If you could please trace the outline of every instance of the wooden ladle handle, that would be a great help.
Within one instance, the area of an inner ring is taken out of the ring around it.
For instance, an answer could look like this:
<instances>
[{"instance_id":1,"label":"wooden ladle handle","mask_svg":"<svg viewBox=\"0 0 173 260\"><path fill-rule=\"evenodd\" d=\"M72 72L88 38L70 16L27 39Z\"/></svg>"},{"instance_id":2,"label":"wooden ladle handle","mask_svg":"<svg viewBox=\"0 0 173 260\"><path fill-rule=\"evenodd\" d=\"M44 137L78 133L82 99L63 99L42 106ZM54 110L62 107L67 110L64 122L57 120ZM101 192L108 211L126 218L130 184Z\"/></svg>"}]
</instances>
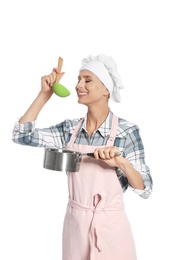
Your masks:
<instances>
[{"instance_id":1,"label":"wooden ladle handle","mask_svg":"<svg viewBox=\"0 0 173 260\"><path fill-rule=\"evenodd\" d=\"M58 61L58 65L57 68L59 72L61 72L63 63L63 59L60 57L59 57ZM56 82L59 82L60 78L61 78L59 74L57 74L56 77Z\"/></svg>"}]
</instances>

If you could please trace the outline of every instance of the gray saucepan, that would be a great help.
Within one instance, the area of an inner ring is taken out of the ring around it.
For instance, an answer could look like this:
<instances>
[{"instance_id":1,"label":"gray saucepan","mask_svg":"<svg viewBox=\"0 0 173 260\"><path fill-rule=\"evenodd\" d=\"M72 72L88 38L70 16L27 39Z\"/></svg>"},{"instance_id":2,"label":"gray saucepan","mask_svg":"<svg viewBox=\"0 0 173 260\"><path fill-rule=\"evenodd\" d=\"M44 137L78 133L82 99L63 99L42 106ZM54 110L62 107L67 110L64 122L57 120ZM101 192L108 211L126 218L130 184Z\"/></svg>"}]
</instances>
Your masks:
<instances>
[{"instance_id":1,"label":"gray saucepan","mask_svg":"<svg viewBox=\"0 0 173 260\"><path fill-rule=\"evenodd\" d=\"M92 153L81 153L74 151L62 149L54 148L45 148L44 158L43 167L46 169L58 171L73 172L78 172L80 168L80 164L82 156L87 156L94 157L94 154ZM116 152L115 155L115 157L121 155L121 152Z\"/></svg>"}]
</instances>

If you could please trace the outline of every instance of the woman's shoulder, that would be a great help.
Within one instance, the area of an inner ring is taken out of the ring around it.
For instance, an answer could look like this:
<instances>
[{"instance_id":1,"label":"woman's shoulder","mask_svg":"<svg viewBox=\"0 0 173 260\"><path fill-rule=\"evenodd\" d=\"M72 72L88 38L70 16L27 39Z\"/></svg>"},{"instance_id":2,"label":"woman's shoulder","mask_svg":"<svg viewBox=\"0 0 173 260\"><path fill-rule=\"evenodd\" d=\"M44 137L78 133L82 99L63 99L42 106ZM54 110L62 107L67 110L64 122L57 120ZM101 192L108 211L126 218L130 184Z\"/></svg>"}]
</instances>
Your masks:
<instances>
[{"instance_id":1,"label":"woman's shoulder","mask_svg":"<svg viewBox=\"0 0 173 260\"><path fill-rule=\"evenodd\" d=\"M60 123L56 124L56 126L57 128L62 127L63 127L64 131L66 128L66 130L70 130L69 131L74 129L77 125L83 118L77 118L69 119L71 118L66 118L65 120Z\"/></svg>"},{"instance_id":2,"label":"woman's shoulder","mask_svg":"<svg viewBox=\"0 0 173 260\"><path fill-rule=\"evenodd\" d=\"M126 135L131 133L135 131L138 131L139 129L138 125L137 125L134 123L123 118L119 117L118 120L118 125L117 134L120 136L124 137Z\"/></svg>"},{"instance_id":3,"label":"woman's shoulder","mask_svg":"<svg viewBox=\"0 0 173 260\"><path fill-rule=\"evenodd\" d=\"M75 118L69 119L71 118L66 118L64 121L65 124L75 125L79 123L79 121L83 118Z\"/></svg>"}]
</instances>

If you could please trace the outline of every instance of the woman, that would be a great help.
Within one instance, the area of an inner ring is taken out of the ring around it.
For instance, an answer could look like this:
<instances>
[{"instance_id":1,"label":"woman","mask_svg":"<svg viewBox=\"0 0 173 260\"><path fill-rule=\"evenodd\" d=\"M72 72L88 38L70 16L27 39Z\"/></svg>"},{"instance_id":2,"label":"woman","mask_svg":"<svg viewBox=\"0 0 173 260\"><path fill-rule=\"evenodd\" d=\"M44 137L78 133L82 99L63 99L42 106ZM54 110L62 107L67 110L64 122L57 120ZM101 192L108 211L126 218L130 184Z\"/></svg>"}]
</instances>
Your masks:
<instances>
[{"instance_id":1,"label":"woman","mask_svg":"<svg viewBox=\"0 0 173 260\"><path fill-rule=\"evenodd\" d=\"M134 241L129 222L124 211L123 193L129 187L140 196L147 199L152 193L152 180L149 168L145 163L145 157L143 144L139 132L139 128L135 125L113 114L109 108L109 98L116 102L120 102L120 89L123 88L114 60L109 56L102 55L94 56L91 55L83 60L83 64L79 72L78 82L76 88L79 103L87 106L88 110L85 117L77 120L66 120L52 127L41 129L35 128L35 123L39 112L53 94L52 86L55 82L56 78L60 80L64 73L54 69L50 75L42 77L41 84L41 90L36 98L29 108L15 125L13 131L13 142L20 144L41 147L57 147L61 148L65 147L70 150L74 150L83 153L94 152L94 158L83 156L79 172L68 173L69 201L64 221L63 238L63 260L103 260L107 259L112 260L137 260Z\"/></svg>"}]
</instances>

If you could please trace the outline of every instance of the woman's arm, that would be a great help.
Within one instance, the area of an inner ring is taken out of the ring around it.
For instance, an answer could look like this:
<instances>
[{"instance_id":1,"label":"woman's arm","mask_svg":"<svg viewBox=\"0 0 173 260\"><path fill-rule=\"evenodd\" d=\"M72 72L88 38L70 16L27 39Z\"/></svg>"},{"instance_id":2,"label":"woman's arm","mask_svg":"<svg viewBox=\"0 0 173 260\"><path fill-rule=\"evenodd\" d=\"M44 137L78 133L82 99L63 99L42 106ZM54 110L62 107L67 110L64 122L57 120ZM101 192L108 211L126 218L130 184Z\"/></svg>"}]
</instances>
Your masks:
<instances>
[{"instance_id":1,"label":"woman's arm","mask_svg":"<svg viewBox=\"0 0 173 260\"><path fill-rule=\"evenodd\" d=\"M148 198L152 191L153 182L150 173L150 169L145 163L145 157L144 148L141 137L140 138L139 130L137 126L133 126L129 132L129 129L125 138L122 142L123 146L117 147L116 146L101 148L95 150L95 158L97 159L101 158L103 160L109 165L113 167L117 167L120 175L124 175L128 180L130 187L139 195L144 198ZM119 152L119 148L123 149L123 154L115 158L115 153Z\"/></svg>"},{"instance_id":2,"label":"woman's arm","mask_svg":"<svg viewBox=\"0 0 173 260\"><path fill-rule=\"evenodd\" d=\"M22 124L26 122L30 122L36 120L39 113L43 107L47 102L49 100L53 93L52 87L55 82L55 79L57 82L57 77L59 82L60 80L64 74L65 73L58 72L59 71L56 69L54 69L51 74L44 76L41 79L41 90L36 98L24 114L21 118L20 117L19 123ZM57 72L58 73L58 77L57 74Z\"/></svg>"},{"instance_id":3,"label":"woman's arm","mask_svg":"<svg viewBox=\"0 0 173 260\"><path fill-rule=\"evenodd\" d=\"M115 154L119 152L119 151L118 147L114 146L110 146L112 147L97 148L94 153L96 159L100 159L104 160L107 164L113 167L117 167L124 173L127 178L129 183L134 189L138 189L142 190L144 189L144 185L143 180L141 175L132 165L129 160L123 157L122 155L118 156L115 157Z\"/></svg>"}]
</instances>

